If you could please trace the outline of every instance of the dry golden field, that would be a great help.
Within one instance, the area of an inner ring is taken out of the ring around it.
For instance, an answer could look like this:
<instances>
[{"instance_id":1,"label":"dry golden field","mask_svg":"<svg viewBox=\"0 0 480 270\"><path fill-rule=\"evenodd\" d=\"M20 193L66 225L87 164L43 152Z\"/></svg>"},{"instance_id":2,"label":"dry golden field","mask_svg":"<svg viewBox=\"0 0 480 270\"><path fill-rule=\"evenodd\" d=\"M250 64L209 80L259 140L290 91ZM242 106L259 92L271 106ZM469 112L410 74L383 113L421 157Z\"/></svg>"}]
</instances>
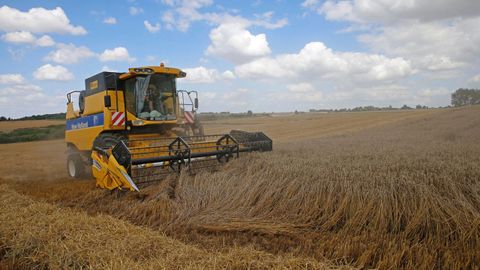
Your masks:
<instances>
[{"instance_id":1,"label":"dry golden field","mask_svg":"<svg viewBox=\"0 0 480 270\"><path fill-rule=\"evenodd\" d=\"M391 269L479 269L480 260L480 106L457 109L356 113L308 114L286 116L214 121L205 123L207 131L215 133L235 129L263 131L274 139L274 152L249 154L229 163L216 172L202 172L192 176L185 173L144 189L139 193L98 190L92 180L71 181L66 177L63 141L48 141L0 145L0 268L14 269L47 268L137 269L183 268L198 269L272 269L370 268Z\"/></svg>"},{"instance_id":2,"label":"dry golden field","mask_svg":"<svg viewBox=\"0 0 480 270\"><path fill-rule=\"evenodd\" d=\"M9 132L19 128L28 128L43 127L51 125L57 125L65 123L65 121L63 120L20 120L22 121L16 120L18 121L1 121L0 124L0 132Z\"/></svg>"}]
</instances>

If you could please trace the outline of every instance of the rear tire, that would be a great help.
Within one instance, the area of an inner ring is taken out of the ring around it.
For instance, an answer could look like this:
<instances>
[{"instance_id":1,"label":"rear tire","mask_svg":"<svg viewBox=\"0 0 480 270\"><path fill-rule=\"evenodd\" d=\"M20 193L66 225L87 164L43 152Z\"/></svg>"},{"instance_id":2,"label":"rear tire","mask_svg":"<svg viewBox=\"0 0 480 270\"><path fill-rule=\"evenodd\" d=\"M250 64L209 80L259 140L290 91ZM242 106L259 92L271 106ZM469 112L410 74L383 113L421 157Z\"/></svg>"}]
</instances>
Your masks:
<instances>
[{"instance_id":1,"label":"rear tire","mask_svg":"<svg viewBox=\"0 0 480 270\"><path fill-rule=\"evenodd\" d=\"M80 155L81 154L70 154L67 159L67 171L70 177L77 179L81 178L86 175L85 174L85 165Z\"/></svg>"},{"instance_id":2,"label":"rear tire","mask_svg":"<svg viewBox=\"0 0 480 270\"><path fill-rule=\"evenodd\" d=\"M194 122L192 126L192 131L194 136L204 136L204 130L203 126L198 118L199 117L196 117Z\"/></svg>"}]
</instances>

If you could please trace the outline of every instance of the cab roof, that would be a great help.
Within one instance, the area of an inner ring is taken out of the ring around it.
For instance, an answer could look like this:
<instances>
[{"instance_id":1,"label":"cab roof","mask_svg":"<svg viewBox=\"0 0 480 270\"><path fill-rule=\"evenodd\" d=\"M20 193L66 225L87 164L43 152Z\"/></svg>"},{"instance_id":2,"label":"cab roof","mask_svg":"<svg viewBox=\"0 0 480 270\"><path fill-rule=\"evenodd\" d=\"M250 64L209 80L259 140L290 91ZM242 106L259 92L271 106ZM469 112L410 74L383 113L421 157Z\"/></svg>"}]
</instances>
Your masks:
<instances>
[{"instance_id":1,"label":"cab roof","mask_svg":"<svg viewBox=\"0 0 480 270\"><path fill-rule=\"evenodd\" d=\"M166 67L162 64L159 66L151 66L139 67L129 68L129 72L128 73L124 73L119 76L119 79L123 80L142 74L142 75L155 74L169 74L174 75L178 78L182 78L186 76L186 73L179 69L178 68Z\"/></svg>"}]
</instances>

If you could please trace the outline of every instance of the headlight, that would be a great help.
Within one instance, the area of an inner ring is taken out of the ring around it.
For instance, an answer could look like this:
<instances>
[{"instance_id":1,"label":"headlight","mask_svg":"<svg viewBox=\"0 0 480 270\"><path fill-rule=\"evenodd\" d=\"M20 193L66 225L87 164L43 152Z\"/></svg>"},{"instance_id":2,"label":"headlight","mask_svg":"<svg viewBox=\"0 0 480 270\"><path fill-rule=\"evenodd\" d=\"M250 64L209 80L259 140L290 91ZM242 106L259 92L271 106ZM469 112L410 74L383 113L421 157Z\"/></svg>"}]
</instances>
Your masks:
<instances>
[{"instance_id":1,"label":"headlight","mask_svg":"<svg viewBox=\"0 0 480 270\"><path fill-rule=\"evenodd\" d=\"M141 120L134 120L133 119L132 124L136 126L143 125L144 125L144 122Z\"/></svg>"}]
</instances>

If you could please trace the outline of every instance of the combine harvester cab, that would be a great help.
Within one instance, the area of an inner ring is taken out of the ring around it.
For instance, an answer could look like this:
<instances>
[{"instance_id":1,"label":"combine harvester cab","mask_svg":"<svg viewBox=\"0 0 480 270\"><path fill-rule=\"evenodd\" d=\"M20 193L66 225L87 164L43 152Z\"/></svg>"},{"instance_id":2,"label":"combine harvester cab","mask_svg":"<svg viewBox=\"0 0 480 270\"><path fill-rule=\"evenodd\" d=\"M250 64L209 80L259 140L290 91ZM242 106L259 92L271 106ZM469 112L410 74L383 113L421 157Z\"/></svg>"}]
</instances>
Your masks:
<instances>
[{"instance_id":1,"label":"combine harvester cab","mask_svg":"<svg viewBox=\"0 0 480 270\"><path fill-rule=\"evenodd\" d=\"M215 167L219 164L227 162L233 158L238 158L241 152L264 151L272 151L272 140L261 132L248 132L233 130L229 134L180 137L168 139L150 139L123 141L119 142L111 149L95 149L92 154L93 164L93 172L99 187L110 189L118 188L139 191L140 188L152 183L160 181L172 173L179 173L184 169L193 173L202 168Z\"/></svg>"},{"instance_id":2,"label":"combine harvester cab","mask_svg":"<svg viewBox=\"0 0 480 270\"><path fill-rule=\"evenodd\" d=\"M214 135L205 135L201 124L196 114L198 107L198 95L197 91L176 90L176 79L185 77L186 73L179 69L166 67L162 64L158 66L131 68L125 73L101 72L85 80L85 90L71 92L67 94L67 104L65 141L67 145L67 171L72 178L82 178L90 169L99 187L110 189L124 189L137 190L141 187L166 178L166 174L178 173L184 168L194 173L198 168L214 166L239 156L241 152L272 151L272 140L260 132L232 131L228 134ZM72 95L78 94L78 110L74 109L75 105Z\"/></svg>"}]
</instances>

